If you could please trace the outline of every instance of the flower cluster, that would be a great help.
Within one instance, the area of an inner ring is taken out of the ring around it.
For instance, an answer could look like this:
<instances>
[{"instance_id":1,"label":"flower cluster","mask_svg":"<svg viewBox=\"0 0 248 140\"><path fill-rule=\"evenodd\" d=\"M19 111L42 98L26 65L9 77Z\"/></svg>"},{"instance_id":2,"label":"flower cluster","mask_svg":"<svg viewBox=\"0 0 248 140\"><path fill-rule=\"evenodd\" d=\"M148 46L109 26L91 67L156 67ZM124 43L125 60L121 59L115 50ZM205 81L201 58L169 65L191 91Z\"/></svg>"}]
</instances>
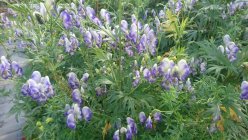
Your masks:
<instances>
[{"instance_id":1,"label":"flower cluster","mask_svg":"<svg viewBox=\"0 0 248 140\"><path fill-rule=\"evenodd\" d=\"M79 104L76 103L71 106L67 104L66 103L65 109L65 113L67 120L66 119L67 125L70 129L75 129L76 127L76 121L79 120L81 121L83 117L87 123L88 122L91 120L92 116L92 112L90 108L86 106L85 105L82 109Z\"/></svg>"},{"instance_id":2,"label":"flower cluster","mask_svg":"<svg viewBox=\"0 0 248 140\"><path fill-rule=\"evenodd\" d=\"M155 64L154 65L152 68L144 68L143 71L143 75L146 80L151 83L155 82L157 78L163 77L162 78L162 84L161 82L162 87L168 90L173 86L178 88L180 91L183 87L183 82L187 80L187 78L191 72L190 68L186 61L187 60L182 59L176 64L171 60L167 58L164 58L160 63L159 65ZM138 84L138 74L136 74L136 78L135 79L134 84L135 86L137 82Z\"/></svg>"},{"instance_id":3,"label":"flower cluster","mask_svg":"<svg viewBox=\"0 0 248 140\"><path fill-rule=\"evenodd\" d=\"M244 100L248 100L248 82L247 81L243 81L241 85L241 92L240 99Z\"/></svg>"},{"instance_id":4,"label":"flower cluster","mask_svg":"<svg viewBox=\"0 0 248 140\"><path fill-rule=\"evenodd\" d=\"M88 73L84 73L81 79L79 80L77 76L74 72L70 72L69 74L68 72L68 83L71 89L76 92L79 91L78 89L80 89L81 92L84 93L86 88L87 88L87 83L89 78L89 74ZM80 86L81 84L81 88Z\"/></svg>"},{"instance_id":5,"label":"flower cluster","mask_svg":"<svg viewBox=\"0 0 248 140\"><path fill-rule=\"evenodd\" d=\"M15 74L19 76L22 76L23 74L23 70L18 63L14 61L10 62L11 61L7 60L5 56L2 56L0 62L1 60L0 67L0 73L2 78L5 79L11 78L13 73L12 71L14 71Z\"/></svg>"},{"instance_id":6,"label":"flower cluster","mask_svg":"<svg viewBox=\"0 0 248 140\"><path fill-rule=\"evenodd\" d=\"M222 45L217 48L223 53L225 52L226 53L229 60L231 62L235 61L237 58L237 54L239 50L239 49L235 43L231 41L231 39L229 35L225 35L223 38L223 39L225 46L224 48Z\"/></svg>"},{"instance_id":7,"label":"flower cluster","mask_svg":"<svg viewBox=\"0 0 248 140\"><path fill-rule=\"evenodd\" d=\"M144 112L140 112L139 115L139 119L141 123L141 124L145 124L146 129L152 129L153 127L153 121L155 122L161 122L162 118L162 116L160 112L155 112L153 115L153 120L152 119L150 115L149 115L147 119L146 116Z\"/></svg>"},{"instance_id":8,"label":"flower cluster","mask_svg":"<svg viewBox=\"0 0 248 140\"><path fill-rule=\"evenodd\" d=\"M24 84L23 85L21 91L24 96L28 96L32 97L32 99L38 102L44 102L53 96L54 96L54 92L53 87L51 84L48 76L42 77L39 71L34 71L32 74L30 79Z\"/></svg>"},{"instance_id":9,"label":"flower cluster","mask_svg":"<svg viewBox=\"0 0 248 140\"><path fill-rule=\"evenodd\" d=\"M69 54L73 55L79 46L79 42L76 37L75 34L71 33L70 36L69 40L67 36L68 35L63 35L60 39L58 45L60 46L64 46L65 48L65 52L69 53Z\"/></svg>"},{"instance_id":10,"label":"flower cluster","mask_svg":"<svg viewBox=\"0 0 248 140\"><path fill-rule=\"evenodd\" d=\"M137 126L134 120L135 119L133 119L129 117L126 118L127 122L127 128L123 127L122 127L115 131L114 135L113 136L113 140L120 140L120 134L125 134L126 136L126 140L132 140L133 136L137 134Z\"/></svg>"},{"instance_id":11,"label":"flower cluster","mask_svg":"<svg viewBox=\"0 0 248 140\"><path fill-rule=\"evenodd\" d=\"M248 2L236 1L237 2L232 2L228 4L228 9L229 7L228 11L230 15L234 15L234 13L240 9L242 9L248 6Z\"/></svg>"}]
</instances>

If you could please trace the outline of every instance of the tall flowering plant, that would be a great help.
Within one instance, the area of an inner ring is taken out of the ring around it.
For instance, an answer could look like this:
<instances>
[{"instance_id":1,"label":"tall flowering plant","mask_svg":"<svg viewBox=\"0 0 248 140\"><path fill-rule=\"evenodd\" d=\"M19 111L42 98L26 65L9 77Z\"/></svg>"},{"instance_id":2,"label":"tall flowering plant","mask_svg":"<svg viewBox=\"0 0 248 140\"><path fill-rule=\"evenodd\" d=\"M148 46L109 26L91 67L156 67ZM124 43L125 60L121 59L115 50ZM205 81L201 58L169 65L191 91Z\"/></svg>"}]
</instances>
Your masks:
<instances>
[{"instance_id":1,"label":"tall flowering plant","mask_svg":"<svg viewBox=\"0 0 248 140\"><path fill-rule=\"evenodd\" d=\"M30 63L24 69L24 75L21 80L15 102L12 112L19 114L24 111L27 122L23 130L27 138L34 139L112 139L116 140L123 139L131 140L135 139L170 138L187 136L191 138L211 137L216 132L224 132L224 120L231 120L238 123L243 127L246 117L244 113L231 105L230 107L225 104L233 101L239 108L243 108L238 103L239 95L242 100L246 100L246 85L245 80L241 86L242 94L238 95L233 85L226 87L221 86L216 79L208 75L208 58L191 59L190 49L184 49L184 44L189 45L185 38L192 29L188 29L189 18L184 18L183 14L192 12L198 1L190 0L171 0L157 15L156 10L147 10L143 19L139 17L141 13L133 12L121 18L117 17L115 12L104 8L96 9L87 4L82 0L70 3L63 3L48 0L31 8L24 4L11 6L17 13L13 22L4 16L2 27L10 32L14 38L10 38L10 42L17 43L19 47L24 49L26 54L30 59ZM230 63L236 62L239 49L229 36L224 36L225 50L222 55ZM4 57L1 61L1 73L3 78L11 76L11 71L21 76L22 70L14 61L11 65ZM166 39L174 45L168 54L164 54L162 44ZM224 93L228 90L234 94L229 93L227 98ZM227 131L227 135L234 133Z\"/></svg>"}]
</instances>

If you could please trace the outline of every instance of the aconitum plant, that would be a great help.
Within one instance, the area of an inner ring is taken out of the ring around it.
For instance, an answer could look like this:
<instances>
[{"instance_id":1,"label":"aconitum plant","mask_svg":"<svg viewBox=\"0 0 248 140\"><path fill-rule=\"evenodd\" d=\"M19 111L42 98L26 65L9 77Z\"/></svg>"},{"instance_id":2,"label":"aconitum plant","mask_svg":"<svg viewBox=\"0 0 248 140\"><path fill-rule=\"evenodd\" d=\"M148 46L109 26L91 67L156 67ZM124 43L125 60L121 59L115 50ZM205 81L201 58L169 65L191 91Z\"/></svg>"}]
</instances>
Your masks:
<instances>
[{"instance_id":1,"label":"aconitum plant","mask_svg":"<svg viewBox=\"0 0 248 140\"><path fill-rule=\"evenodd\" d=\"M240 99L244 100L248 100L248 82L247 81L243 81L241 85L241 92Z\"/></svg>"}]
</instances>

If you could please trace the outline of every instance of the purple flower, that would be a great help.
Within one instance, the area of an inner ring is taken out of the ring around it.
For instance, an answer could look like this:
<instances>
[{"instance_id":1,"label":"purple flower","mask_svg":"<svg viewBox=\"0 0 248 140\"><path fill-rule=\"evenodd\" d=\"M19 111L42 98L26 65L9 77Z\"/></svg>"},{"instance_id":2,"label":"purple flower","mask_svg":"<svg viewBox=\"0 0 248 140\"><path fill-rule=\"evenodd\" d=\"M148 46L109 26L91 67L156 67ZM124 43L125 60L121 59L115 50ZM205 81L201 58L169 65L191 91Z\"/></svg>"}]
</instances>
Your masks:
<instances>
[{"instance_id":1,"label":"purple flower","mask_svg":"<svg viewBox=\"0 0 248 140\"><path fill-rule=\"evenodd\" d=\"M180 80L185 81L188 76L189 76L190 72L190 68L187 63L186 60L182 59L178 62L178 64L177 65L179 70Z\"/></svg>"},{"instance_id":2,"label":"purple flower","mask_svg":"<svg viewBox=\"0 0 248 140\"><path fill-rule=\"evenodd\" d=\"M241 92L240 99L243 100L248 100L248 82L247 81L243 81L241 85Z\"/></svg>"},{"instance_id":3,"label":"purple flower","mask_svg":"<svg viewBox=\"0 0 248 140\"><path fill-rule=\"evenodd\" d=\"M231 39L229 35L225 35L223 38L224 44L227 46L231 41Z\"/></svg>"},{"instance_id":4,"label":"purple flower","mask_svg":"<svg viewBox=\"0 0 248 140\"><path fill-rule=\"evenodd\" d=\"M128 117L127 117L126 121L127 119L127 124L129 125L131 129L131 133L133 134L137 134L137 127L135 122L132 118Z\"/></svg>"},{"instance_id":5,"label":"purple flower","mask_svg":"<svg viewBox=\"0 0 248 140\"><path fill-rule=\"evenodd\" d=\"M182 4L181 0L178 0L176 4L176 7L175 12L178 13L182 8Z\"/></svg>"},{"instance_id":6,"label":"purple flower","mask_svg":"<svg viewBox=\"0 0 248 140\"><path fill-rule=\"evenodd\" d=\"M50 97L54 95L53 87L52 86L50 82L50 80L48 76L43 77L41 78L41 82L43 85L43 87L47 97Z\"/></svg>"},{"instance_id":7,"label":"purple flower","mask_svg":"<svg viewBox=\"0 0 248 140\"><path fill-rule=\"evenodd\" d=\"M127 140L132 140L133 132L132 134L131 126L129 125L127 125L126 139Z\"/></svg>"},{"instance_id":8,"label":"purple flower","mask_svg":"<svg viewBox=\"0 0 248 140\"><path fill-rule=\"evenodd\" d=\"M7 79L10 77L12 77L11 66L11 65L7 59L6 60L5 56L2 56L1 59L0 69L0 73L2 77L2 78Z\"/></svg>"},{"instance_id":9,"label":"purple flower","mask_svg":"<svg viewBox=\"0 0 248 140\"><path fill-rule=\"evenodd\" d=\"M140 112L139 115L139 119L142 124L145 123L146 119L146 116L144 112Z\"/></svg>"},{"instance_id":10,"label":"purple flower","mask_svg":"<svg viewBox=\"0 0 248 140\"><path fill-rule=\"evenodd\" d=\"M203 61L200 65L200 72L203 73L206 71L206 63L204 62Z\"/></svg>"},{"instance_id":11,"label":"purple flower","mask_svg":"<svg viewBox=\"0 0 248 140\"><path fill-rule=\"evenodd\" d=\"M101 9L100 13L102 20L103 18L106 24L110 24L111 22L111 20L109 12L104 9Z\"/></svg>"},{"instance_id":12,"label":"purple flower","mask_svg":"<svg viewBox=\"0 0 248 140\"><path fill-rule=\"evenodd\" d=\"M68 75L69 79L68 77L68 82L71 89L75 89L79 88L79 81L76 74L72 72L71 71Z\"/></svg>"},{"instance_id":13,"label":"purple flower","mask_svg":"<svg viewBox=\"0 0 248 140\"><path fill-rule=\"evenodd\" d=\"M67 117L67 126L71 129L75 129L76 127L76 122L73 114L69 114Z\"/></svg>"},{"instance_id":14,"label":"purple flower","mask_svg":"<svg viewBox=\"0 0 248 140\"><path fill-rule=\"evenodd\" d=\"M113 136L113 140L120 140L119 130L116 130Z\"/></svg>"},{"instance_id":15,"label":"purple flower","mask_svg":"<svg viewBox=\"0 0 248 140\"><path fill-rule=\"evenodd\" d=\"M131 16L132 23L136 23L135 24L137 23L137 19L135 15L133 13Z\"/></svg>"},{"instance_id":16,"label":"purple flower","mask_svg":"<svg viewBox=\"0 0 248 140\"><path fill-rule=\"evenodd\" d=\"M138 36L138 28L136 24L137 23L132 23L131 26L129 34L129 39L134 43L136 43Z\"/></svg>"},{"instance_id":17,"label":"purple flower","mask_svg":"<svg viewBox=\"0 0 248 140\"><path fill-rule=\"evenodd\" d=\"M121 23L120 27L121 25L121 30L125 33L129 32L128 31L128 24L126 20L122 20Z\"/></svg>"},{"instance_id":18,"label":"purple flower","mask_svg":"<svg viewBox=\"0 0 248 140\"><path fill-rule=\"evenodd\" d=\"M41 78L41 75L39 71L34 71L31 76L31 80L32 78L35 82L39 83L37 82L40 82Z\"/></svg>"},{"instance_id":19,"label":"purple flower","mask_svg":"<svg viewBox=\"0 0 248 140\"><path fill-rule=\"evenodd\" d=\"M23 85L21 89L21 93L25 96L28 95L29 91L28 92L29 88L27 83L23 84Z\"/></svg>"},{"instance_id":20,"label":"purple flower","mask_svg":"<svg viewBox=\"0 0 248 140\"><path fill-rule=\"evenodd\" d=\"M157 39L153 30L152 29L148 32L147 37L147 43L148 49L150 53L150 54L154 56L156 53L156 51Z\"/></svg>"},{"instance_id":21,"label":"purple flower","mask_svg":"<svg viewBox=\"0 0 248 140\"><path fill-rule=\"evenodd\" d=\"M37 82L32 79L29 79L27 82L29 86L29 95L34 99L38 99L40 96L40 90L41 86L40 85L36 83Z\"/></svg>"},{"instance_id":22,"label":"purple flower","mask_svg":"<svg viewBox=\"0 0 248 140\"><path fill-rule=\"evenodd\" d=\"M96 14L94 9L88 6L86 8L86 12L87 16L91 19L95 18Z\"/></svg>"},{"instance_id":23,"label":"purple flower","mask_svg":"<svg viewBox=\"0 0 248 140\"><path fill-rule=\"evenodd\" d=\"M12 67L17 75L20 76L24 75L23 74L23 70L17 62L13 61L12 63Z\"/></svg>"},{"instance_id":24,"label":"purple flower","mask_svg":"<svg viewBox=\"0 0 248 140\"><path fill-rule=\"evenodd\" d=\"M146 124L145 125L147 129L152 129L152 121L151 116L149 116L146 121Z\"/></svg>"},{"instance_id":25,"label":"purple flower","mask_svg":"<svg viewBox=\"0 0 248 140\"><path fill-rule=\"evenodd\" d=\"M156 122L160 122L162 118L162 116L160 112L157 112L153 114L154 121Z\"/></svg>"},{"instance_id":26,"label":"purple flower","mask_svg":"<svg viewBox=\"0 0 248 140\"><path fill-rule=\"evenodd\" d=\"M82 99L81 94L79 90L80 89L74 89L72 93L72 98L73 102L74 102L80 105L82 104Z\"/></svg>"},{"instance_id":27,"label":"purple flower","mask_svg":"<svg viewBox=\"0 0 248 140\"><path fill-rule=\"evenodd\" d=\"M87 82L89 78L89 74L88 73L84 73L81 79L84 83L88 83Z\"/></svg>"},{"instance_id":28,"label":"purple flower","mask_svg":"<svg viewBox=\"0 0 248 140\"><path fill-rule=\"evenodd\" d=\"M125 50L129 56L133 56L134 54L133 49L132 51L132 46L128 46L124 48L126 49Z\"/></svg>"},{"instance_id":29,"label":"purple flower","mask_svg":"<svg viewBox=\"0 0 248 140\"><path fill-rule=\"evenodd\" d=\"M92 113L89 107L85 106L82 108L82 113L84 117L84 118L88 123L90 121L92 117Z\"/></svg>"},{"instance_id":30,"label":"purple flower","mask_svg":"<svg viewBox=\"0 0 248 140\"><path fill-rule=\"evenodd\" d=\"M72 25L72 17L71 16L67 11L63 11L62 13L61 11L60 17L62 18L64 27L67 29L69 29Z\"/></svg>"},{"instance_id":31,"label":"purple flower","mask_svg":"<svg viewBox=\"0 0 248 140\"><path fill-rule=\"evenodd\" d=\"M93 43L92 45L92 38L93 38L91 33L88 31L86 31L84 35L84 41L87 46L88 47L92 47Z\"/></svg>"},{"instance_id":32,"label":"purple flower","mask_svg":"<svg viewBox=\"0 0 248 140\"><path fill-rule=\"evenodd\" d=\"M93 39L95 43L98 47L101 47L102 42L102 38L101 34L100 34L93 30L90 31Z\"/></svg>"},{"instance_id":33,"label":"purple flower","mask_svg":"<svg viewBox=\"0 0 248 140\"><path fill-rule=\"evenodd\" d=\"M134 88L135 87L139 84L140 80L140 73L137 69L135 72L135 77L133 83Z\"/></svg>"}]
</instances>

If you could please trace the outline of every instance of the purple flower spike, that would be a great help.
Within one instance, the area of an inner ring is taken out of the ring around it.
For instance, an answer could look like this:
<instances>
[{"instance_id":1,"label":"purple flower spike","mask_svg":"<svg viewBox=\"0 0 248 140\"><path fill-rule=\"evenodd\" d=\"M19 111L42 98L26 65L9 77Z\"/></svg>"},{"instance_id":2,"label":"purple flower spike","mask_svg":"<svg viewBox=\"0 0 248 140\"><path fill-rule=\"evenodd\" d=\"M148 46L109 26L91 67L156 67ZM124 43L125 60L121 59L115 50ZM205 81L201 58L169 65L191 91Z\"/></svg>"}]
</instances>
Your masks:
<instances>
[{"instance_id":1,"label":"purple flower spike","mask_svg":"<svg viewBox=\"0 0 248 140\"><path fill-rule=\"evenodd\" d=\"M128 117L127 118L127 123L131 128L131 133L133 134L137 134L137 127L135 122L132 118Z\"/></svg>"},{"instance_id":2,"label":"purple flower spike","mask_svg":"<svg viewBox=\"0 0 248 140\"><path fill-rule=\"evenodd\" d=\"M75 129L76 128L76 124L75 119L73 114L69 114L67 117L67 126L71 129Z\"/></svg>"},{"instance_id":3,"label":"purple flower spike","mask_svg":"<svg viewBox=\"0 0 248 140\"><path fill-rule=\"evenodd\" d=\"M149 79L151 75L150 71L148 70L150 69L145 68L143 71L143 75L145 79L149 80Z\"/></svg>"},{"instance_id":4,"label":"purple flower spike","mask_svg":"<svg viewBox=\"0 0 248 140\"><path fill-rule=\"evenodd\" d=\"M12 63L12 67L17 75L20 76L24 75L23 74L23 70L17 62L13 61Z\"/></svg>"},{"instance_id":5,"label":"purple flower spike","mask_svg":"<svg viewBox=\"0 0 248 140\"><path fill-rule=\"evenodd\" d=\"M160 122L162 118L162 116L160 112L157 112L153 114L154 121L156 122Z\"/></svg>"},{"instance_id":6,"label":"purple flower spike","mask_svg":"<svg viewBox=\"0 0 248 140\"><path fill-rule=\"evenodd\" d=\"M68 75L69 79L68 77L68 82L71 89L75 89L79 88L79 81L76 74L72 72L71 71Z\"/></svg>"},{"instance_id":7,"label":"purple flower spike","mask_svg":"<svg viewBox=\"0 0 248 140\"><path fill-rule=\"evenodd\" d=\"M113 136L113 140L120 140L119 130L116 130Z\"/></svg>"},{"instance_id":8,"label":"purple flower spike","mask_svg":"<svg viewBox=\"0 0 248 140\"><path fill-rule=\"evenodd\" d=\"M248 82L247 81L243 81L241 85L241 92L240 99L243 100L248 100Z\"/></svg>"},{"instance_id":9,"label":"purple flower spike","mask_svg":"<svg viewBox=\"0 0 248 140\"><path fill-rule=\"evenodd\" d=\"M82 113L84 117L84 118L88 123L90 121L92 117L92 113L89 107L85 106L82 108Z\"/></svg>"},{"instance_id":10,"label":"purple flower spike","mask_svg":"<svg viewBox=\"0 0 248 140\"><path fill-rule=\"evenodd\" d=\"M29 95L34 99L38 99L40 96L40 85L36 83L37 82L32 79L29 79L27 82L29 86Z\"/></svg>"},{"instance_id":11,"label":"purple flower spike","mask_svg":"<svg viewBox=\"0 0 248 140\"><path fill-rule=\"evenodd\" d=\"M79 90L80 89L74 89L72 93L72 98L73 102L74 102L80 105L82 104L82 99L81 94Z\"/></svg>"},{"instance_id":12,"label":"purple flower spike","mask_svg":"<svg viewBox=\"0 0 248 140\"><path fill-rule=\"evenodd\" d=\"M178 62L178 66L180 75L180 79L183 81L185 81L188 76L189 76L190 72L190 68L187 63L186 60L182 59Z\"/></svg>"},{"instance_id":13,"label":"purple flower spike","mask_svg":"<svg viewBox=\"0 0 248 140\"><path fill-rule=\"evenodd\" d=\"M140 112L139 115L139 119L142 124L144 124L146 120L146 116L144 112Z\"/></svg>"},{"instance_id":14,"label":"purple flower spike","mask_svg":"<svg viewBox=\"0 0 248 140\"><path fill-rule=\"evenodd\" d=\"M145 125L147 129L152 129L152 120L150 116L149 116L147 120L146 119L146 124Z\"/></svg>"}]
</instances>

